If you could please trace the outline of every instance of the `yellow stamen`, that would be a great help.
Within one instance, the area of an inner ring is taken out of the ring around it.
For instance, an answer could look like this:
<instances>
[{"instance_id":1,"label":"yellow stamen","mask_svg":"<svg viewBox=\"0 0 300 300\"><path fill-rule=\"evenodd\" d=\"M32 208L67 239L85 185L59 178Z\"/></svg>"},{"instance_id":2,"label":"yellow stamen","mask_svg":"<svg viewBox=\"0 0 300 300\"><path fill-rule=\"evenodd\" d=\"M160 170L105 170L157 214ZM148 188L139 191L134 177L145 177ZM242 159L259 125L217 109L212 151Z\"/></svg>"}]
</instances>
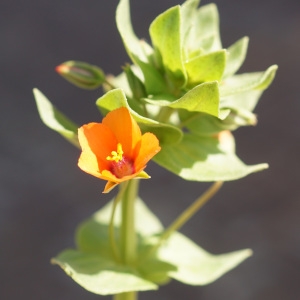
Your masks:
<instances>
[{"instance_id":1,"label":"yellow stamen","mask_svg":"<svg viewBox=\"0 0 300 300\"><path fill-rule=\"evenodd\" d=\"M112 151L111 154L113 156L107 156L106 159L110 161L113 161L118 162L123 159L123 153L125 152L123 152L121 143L118 143L117 146L117 151Z\"/></svg>"}]
</instances>

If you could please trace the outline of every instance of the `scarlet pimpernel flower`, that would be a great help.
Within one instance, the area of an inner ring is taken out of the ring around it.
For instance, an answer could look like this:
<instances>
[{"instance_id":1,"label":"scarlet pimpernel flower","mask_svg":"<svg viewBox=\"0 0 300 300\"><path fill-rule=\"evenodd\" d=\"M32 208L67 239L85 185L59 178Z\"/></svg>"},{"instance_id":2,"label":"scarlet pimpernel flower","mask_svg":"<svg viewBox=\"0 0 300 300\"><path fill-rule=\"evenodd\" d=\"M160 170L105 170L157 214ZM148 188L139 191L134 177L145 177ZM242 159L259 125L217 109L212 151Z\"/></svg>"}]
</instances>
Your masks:
<instances>
[{"instance_id":1,"label":"scarlet pimpernel flower","mask_svg":"<svg viewBox=\"0 0 300 300\"><path fill-rule=\"evenodd\" d=\"M110 112L103 118L102 123L89 123L79 128L78 133L79 142L82 150L78 163L78 165L83 171L101 179L108 181L103 192L106 193L120 183L135 178L148 178L150 177L144 170L148 161L156 154L160 151L159 141L155 135L148 132L142 135L139 127L137 123L132 117L127 108L123 107Z\"/></svg>"}]
</instances>

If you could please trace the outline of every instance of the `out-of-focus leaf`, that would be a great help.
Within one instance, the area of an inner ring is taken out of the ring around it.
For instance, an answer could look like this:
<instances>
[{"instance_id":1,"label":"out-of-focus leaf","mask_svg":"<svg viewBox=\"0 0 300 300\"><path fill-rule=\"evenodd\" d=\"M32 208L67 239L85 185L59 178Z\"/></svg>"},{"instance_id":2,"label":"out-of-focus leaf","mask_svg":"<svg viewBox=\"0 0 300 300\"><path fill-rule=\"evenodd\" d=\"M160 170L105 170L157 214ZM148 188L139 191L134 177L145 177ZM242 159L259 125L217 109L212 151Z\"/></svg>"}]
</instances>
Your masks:
<instances>
[{"instance_id":1,"label":"out-of-focus leaf","mask_svg":"<svg viewBox=\"0 0 300 300\"><path fill-rule=\"evenodd\" d=\"M233 145L234 144L232 135L227 131L215 137L206 137L198 135L195 133L186 133L181 141L174 147L166 145L162 147L162 150L154 157L154 161L163 167L183 178L187 180L198 181L227 181L239 179L254 172L260 171L267 168L268 164L262 164L247 166L236 156Z\"/></svg>"},{"instance_id":2,"label":"out-of-focus leaf","mask_svg":"<svg viewBox=\"0 0 300 300\"><path fill-rule=\"evenodd\" d=\"M231 77L227 78L221 83L220 88L220 96L225 97L240 93L251 90L264 90L270 85L274 78L277 69L277 65L270 66L265 72L257 72L235 75Z\"/></svg>"},{"instance_id":3,"label":"out-of-focus leaf","mask_svg":"<svg viewBox=\"0 0 300 300\"><path fill-rule=\"evenodd\" d=\"M61 135L71 143L77 147L79 147L79 143L78 141L77 134L78 126L57 109L39 90L35 88L33 91L35 98L39 114L44 124Z\"/></svg>"},{"instance_id":4,"label":"out-of-focus leaf","mask_svg":"<svg viewBox=\"0 0 300 300\"><path fill-rule=\"evenodd\" d=\"M243 63L246 57L249 40L249 37L245 37L239 40L227 49L227 53L226 66L223 76L223 78L229 77L230 76L236 73Z\"/></svg>"},{"instance_id":5,"label":"out-of-focus leaf","mask_svg":"<svg viewBox=\"0 0 300 300\"><path fill-rule=\"evenodd\" d=\"M218 255L214 255L207 252L194 243L186 237L179 233L174 233L164 245L159 250L158 257L167 262L177 267L174 271L170 271L169 275L173 278L186 284L195 285L205 285L214 281L235 267L249 257L252 253L251 249L246 249L229 253Z\"/></svg>"}]
</instances>

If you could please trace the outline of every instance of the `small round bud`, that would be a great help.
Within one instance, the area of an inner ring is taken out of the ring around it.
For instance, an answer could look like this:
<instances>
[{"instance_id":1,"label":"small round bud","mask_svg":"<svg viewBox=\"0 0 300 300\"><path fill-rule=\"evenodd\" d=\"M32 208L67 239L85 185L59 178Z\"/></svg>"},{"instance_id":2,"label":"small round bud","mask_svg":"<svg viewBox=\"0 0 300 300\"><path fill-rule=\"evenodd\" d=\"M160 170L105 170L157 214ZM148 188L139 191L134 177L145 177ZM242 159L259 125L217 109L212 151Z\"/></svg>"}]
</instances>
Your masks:
<instances>
[{"instance_id":1,"label":"small round bud","mask_svg":"<svg viewBox=\"0 0 300 300\"><path fill-rule=\"evenodd\" d=\"M85 89L95 89L99 87L104 83L105 79L105 75L102 70L98 67L84 62L74 61L67 61L56 67L56 71L63 77L70 82L76 86Z\"/></svg>"}]
</instances>

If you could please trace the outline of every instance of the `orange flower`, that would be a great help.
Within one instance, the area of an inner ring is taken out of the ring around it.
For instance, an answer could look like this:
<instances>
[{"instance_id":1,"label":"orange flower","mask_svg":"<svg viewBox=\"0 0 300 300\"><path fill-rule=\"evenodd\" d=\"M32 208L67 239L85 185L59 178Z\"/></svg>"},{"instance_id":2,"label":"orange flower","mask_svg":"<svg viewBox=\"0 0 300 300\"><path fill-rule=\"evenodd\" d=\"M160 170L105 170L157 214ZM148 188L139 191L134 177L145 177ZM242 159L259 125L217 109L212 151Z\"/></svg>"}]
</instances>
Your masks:
<instances>
[{"instance_id":1,"label":"orange flower","mask_svg":"<svg viewBox=\"0 0 300 300\"><path fill-rule=\"evenodd\" d=\"M127 108L123 107L108 113L101 123L90 123L82 126L78 131L78 136L82 151L78 163L78 165L83 171L101 179L108 181L103 192L107 193L119 183L135 178L151 178L144 170L148 161L156 154L160 151L159 141L154 134L148 132L142 135L139 127L137 123L130 114Z\"/></svg>"}]
</instances>

